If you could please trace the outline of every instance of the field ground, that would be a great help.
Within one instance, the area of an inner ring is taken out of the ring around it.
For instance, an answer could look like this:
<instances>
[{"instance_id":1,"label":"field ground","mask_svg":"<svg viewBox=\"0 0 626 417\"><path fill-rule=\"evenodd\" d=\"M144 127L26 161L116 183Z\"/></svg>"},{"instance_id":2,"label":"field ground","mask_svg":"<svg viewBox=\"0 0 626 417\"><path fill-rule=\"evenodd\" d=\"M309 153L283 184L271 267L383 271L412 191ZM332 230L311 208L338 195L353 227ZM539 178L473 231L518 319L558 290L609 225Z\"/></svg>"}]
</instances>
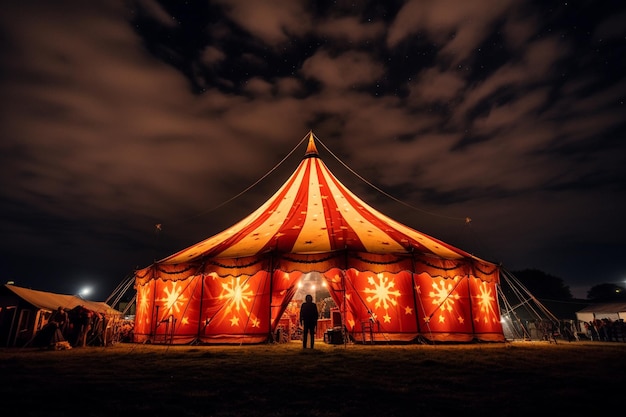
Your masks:
<instances>
[{"instance_id":1,"label":"field ground","mask_svg":"<svg viewBox=\"0 0 626 417\"><path fill-rule=\"evenodd\" d=\"M318 341L314 350L304 349L298 340L290 343L247 346L177 346L122 344L106 347L90 347L59 351L11 348L0 349L0 398L3 410L16 410L9 415L30 416L282 416L448 416L452 415L505 416L553 415L564 416L591 416L609 412L623 414L626 410L626 343L580 342L550 344L546 342L525 342L455 345L331 345Z\"/></svg>"}]
</instances>

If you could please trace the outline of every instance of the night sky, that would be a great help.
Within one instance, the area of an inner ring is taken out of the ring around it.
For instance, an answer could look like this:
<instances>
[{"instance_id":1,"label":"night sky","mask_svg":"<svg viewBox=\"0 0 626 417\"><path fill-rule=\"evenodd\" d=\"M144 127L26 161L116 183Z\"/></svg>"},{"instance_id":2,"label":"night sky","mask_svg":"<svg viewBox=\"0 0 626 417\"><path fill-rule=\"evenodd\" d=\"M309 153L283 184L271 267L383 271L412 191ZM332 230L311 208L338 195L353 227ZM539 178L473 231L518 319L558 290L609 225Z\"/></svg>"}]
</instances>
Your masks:
<instances>
[{"instance_id":1,"label":"night sky","mask_svg":"<svg viewBox=\"0 0 626 417\"><path fill-rule=\"evenodd\" d=\"M3 102L0 114L0 281L36 289L71 294L91 285L94 299L103 300L135 270L219 232L243 218L273 194L297 166L307 148L302 140L311 129L319 140L320 155L337 177L371 206L405 224L513 271L532 267L562 279L576 297L584 298L591 287L601 283L626 284L626 13L625 1L552 1L452 0L374 1L222 0L218 1L0 0L0 90Z\"/></svg>"}]
</instances>

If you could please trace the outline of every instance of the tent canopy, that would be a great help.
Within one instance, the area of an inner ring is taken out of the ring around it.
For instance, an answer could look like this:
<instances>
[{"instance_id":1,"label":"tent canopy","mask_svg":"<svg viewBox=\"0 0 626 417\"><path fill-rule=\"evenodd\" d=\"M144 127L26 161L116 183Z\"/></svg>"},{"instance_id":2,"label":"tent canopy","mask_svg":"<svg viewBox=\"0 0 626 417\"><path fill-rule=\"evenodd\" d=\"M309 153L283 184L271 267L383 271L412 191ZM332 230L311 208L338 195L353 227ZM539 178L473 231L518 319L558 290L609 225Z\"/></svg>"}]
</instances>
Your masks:
<instances>
[{"instance_id":1,"label":"tent canopy","mask_svg":"<svg viewBox=\"0 0 626 417\"><path fill-rule=\"evenodd\" d=\"M278 191L264 204L246 218L228 229L162 260L159 264L175 264L205 258L240 258L271 252L297 254L315 254L341 251L362 252L378 254L408 254L417 252L447 259L475 258L470 254L437 239L412 229L382 214L364 202L343 185L328 169L319 157L312 132L310 132L305 156L296 170Z\"/></svg>"},{"instance_id":2,"label":"tent canopy","mask_svg":"<svg viewBox=\"0 0 626 417\"><path fill-rule=\"evenodd\" d=\"M81 305L89 310L108 315L117 316L122 315L119 311L114 309L104 302L98 302L86 300L74 295L67 295L41 291L5 284L4 287L14 293L19 297L39 309L53 311L60 307L69 310Z\"/></svg>"},{"instance_id":3,"label":"tent canopy","mask_svg":"<svg viewBox=\"0 0 626 417\"><path fill-rule=\"evenodd\" d=\"M626 303L622 302L614 302L610 303L599 303L590 305L576 312L577 319L580 321L584 321L588 322L597 319L608 318L612 320L626 319Z\"/></svg>"},{"instance_id":4,"label":"tent canopy","mask_svg":"<svg viewBox=\"0 0 626 417\"><path fill-rule=\"evenodd\" d=\"M593 304L586 307L578 311L580 313L599 313L597 314L606 313L619 313L626 314L626 302L615 302L613 303L603 303Z\"/></svg>"}]
</instances>

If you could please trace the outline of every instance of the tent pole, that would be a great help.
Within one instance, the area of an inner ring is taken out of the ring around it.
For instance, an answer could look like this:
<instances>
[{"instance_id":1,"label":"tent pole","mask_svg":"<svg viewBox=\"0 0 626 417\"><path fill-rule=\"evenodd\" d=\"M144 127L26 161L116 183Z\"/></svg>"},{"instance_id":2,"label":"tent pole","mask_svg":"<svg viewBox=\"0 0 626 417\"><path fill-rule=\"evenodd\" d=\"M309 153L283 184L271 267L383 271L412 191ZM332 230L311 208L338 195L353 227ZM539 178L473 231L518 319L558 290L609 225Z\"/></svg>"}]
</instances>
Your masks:
<instances>
[{"instance_id":1,"label":"tent pole","mask_svg":"<svg viewBox=\"0 0 626 417\"><path fill-rule=\"evenodd\" d=\"M475 276L474 271L473 265L470 265L470 274L466 274L465 279L467 282L467 287L469 302L469 309L470 319L472 326L472 334L474 339L478 338L477 337L477 334L474 320L473 307L472 296L470 284L470 275L471 275Z\"/></svg>"},{"instance_id":2,"label":"tent pole","mask_svg":"<svg viewBox=\"0 0 626 417\"><path fill-rule=\"evenodd\" d=\"M342 338L344 343L344 347L347 347L348 331L347 332L346 320L347 310L346 299L347 301L346 294L347 289L346 286L346 273L348 266L348 251L346 246L345 250L344 263L344 267L342 271L342 285L343 293L342 298L343 296L342 309Z\"/></svg>"},{"instance_id":3,"label":"tent pole","mask_svg":"<svg viewBox=\"0 0 626 417\"><path fill-rule=\"evenodd\" d=\"M202 317L204 293L205 269L206 265L204 261L201 268L200 283L201 286L200 291L200 299L198 315L198 323L197 334L195 339L191 344L197 344L201 343L201 331L207 327L201 325L203 324Z\"/></svg>"},{"instance_id":4,"label":"tent pole","mask_svg":"<svg viewBox=\"0 0 626 417\"><path fill-rule=\"evenodd\" d=\"M343 299L342 306L342 327L341 331L344 344L346 348L349 335L346 323L347 314L346 295L346 268L342 272L342 280L343 296L342 294Z\"/></svg>"},{"instance_id":5,"label":"tent pole","mask_svg":"<svg viewBox=\"0 0 626 417\"><path fill-rule=\"evenodd\" d=\"M421 335L421 328L418 315L418 304L416 292L416 284L415 280L416 266L414 254L414 249L411 245L411 261L412 265L411 267L412 293L414 305L415 315L415 319L417 332Z\"/></svg>"},{"instance_id":6,"label":"tent pole","mask_svg":"<svg viewBox=\"0 0 626 417\"><path fill-rule=\"evenodd\" d=\"M269 298L269 304L268 327L268 342L270 343L275 342L275 338L272 329L272 310L273 292L274 270L274 264L275 266L274 257L274 253L273 250L270 254L269 271L270 286L269 293L270 291Z\"/></svg>"},{"instance_id":7,"label":"tent pole","mask_svg":"<svg viewBox=\"0 0 626 417\"><path fill-rule=\"evenodd\" d=\"M154 291L152 291L152 298L151 302L153 322L150 325L150 334L148 340L143 343L147 342L152 343L156 338L156 334L158 318L158 308L159 306L155 306L156 303L156 284L157 282L156 277L156 273L158 270L157 263L153 264L152 280L151 280L154 287ZM156 314L155 311L155 307L156 307Z\"/></svg>"},{"instance_id":8,"label":"tent pole","mask_svg":"<svg viewBox=\"0 0 626 417\"><path fill-rule=\"evenodd\" d=\"M15 321L18 309L18 305L13 306L8 306L4 309L7 311L11 309L14 309L13 313L9 332L8 334L6 346L9 347L11 338L13 338L13 345L14 347L17 339L17 332L16 330L14 335L13 332L14 334Z\"/></svg>"}]
</instances>

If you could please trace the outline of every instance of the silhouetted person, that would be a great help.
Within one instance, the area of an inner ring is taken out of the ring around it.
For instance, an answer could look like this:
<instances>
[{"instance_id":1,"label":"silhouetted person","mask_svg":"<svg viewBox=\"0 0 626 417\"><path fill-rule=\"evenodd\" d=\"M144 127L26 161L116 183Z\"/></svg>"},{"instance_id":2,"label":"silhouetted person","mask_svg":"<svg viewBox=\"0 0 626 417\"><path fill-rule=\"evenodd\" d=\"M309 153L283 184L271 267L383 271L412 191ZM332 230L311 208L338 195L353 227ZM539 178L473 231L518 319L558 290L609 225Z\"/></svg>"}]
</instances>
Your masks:
<instances>
[{"instance_id":1,"label":"silhouetted person","mask_svg":"<svg viewBox=\"0 0 626 417\"><path fill-rule=\"evenodd\" d=\"M53 312L48 322L55 324L60 331L63 337L63 340L66 340L68 335L69 318L68 314L62 306L59 306L57 310Z\"/></svg>"},{"instance_id":2,"label":"silhouetted person","mask_svg":"<svg viewBox=\"0 0 626 417\"><path fill-rule=\"evenodd\" d=\"M87 336L91 329L91 324L92 312L83 306L79 305L70 310L70 320L73 325L72 339L70 342L73 347L84 347L87 343Z\"/></svg>"},{"instance_id":3,"label":"silhouetted person","mask_svg":"<svg viewBox=\"0 0 626 417\"><path fill-rule=\"evenodd\" d=\"M313 350L317 323L319 316L317 308L317 304L313 303L313 299L311 295L306 295L305 302L301 305L300 312L300 322L303 327L303 348L307 348L307 340L310 335L310 346Z\"/></svg>"}]
</instances>

